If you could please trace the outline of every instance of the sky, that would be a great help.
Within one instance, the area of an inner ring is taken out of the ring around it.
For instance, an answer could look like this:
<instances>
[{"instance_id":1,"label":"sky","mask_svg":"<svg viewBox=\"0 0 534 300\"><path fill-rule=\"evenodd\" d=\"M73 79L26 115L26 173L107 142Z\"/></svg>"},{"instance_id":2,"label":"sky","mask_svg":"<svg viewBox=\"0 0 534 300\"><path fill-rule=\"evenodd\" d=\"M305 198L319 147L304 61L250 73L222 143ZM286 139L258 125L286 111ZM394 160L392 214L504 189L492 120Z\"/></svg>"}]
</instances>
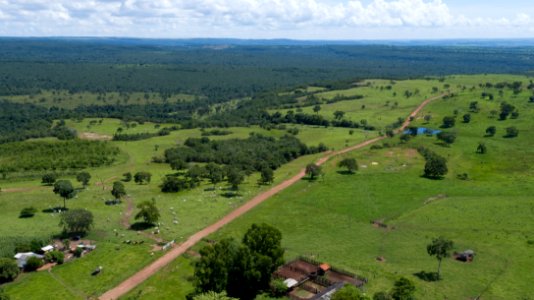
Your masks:
<instances>
[{"instance_id":1,"label":"sky","mask_svg":"<svg viewBox=\"0 0 534 300\"><path fill-rule=\"evenodd\" d=\"M176 38L225 38L266 39L281 38L311 40L374 40L455 39L534 38L534 0L0 0L0 36L80 36L103 37Z\"/></svg>"}]
</instances>

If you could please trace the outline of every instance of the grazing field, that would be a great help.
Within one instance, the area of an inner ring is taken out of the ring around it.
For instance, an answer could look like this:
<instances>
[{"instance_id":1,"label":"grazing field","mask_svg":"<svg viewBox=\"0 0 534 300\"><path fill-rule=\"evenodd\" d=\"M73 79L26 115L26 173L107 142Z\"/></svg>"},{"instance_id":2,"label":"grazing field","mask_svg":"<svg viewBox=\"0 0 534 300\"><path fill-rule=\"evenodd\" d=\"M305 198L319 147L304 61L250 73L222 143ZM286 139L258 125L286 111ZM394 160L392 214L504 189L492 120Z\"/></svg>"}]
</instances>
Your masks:
<instances>
[{"instance_id":1,"label":"grazing field","mask_svg":"<svg viewBox=\"0 0 534 300\"><path fill-rule=\"evenodd\" d=\"M364 290L370 295L376 292L390 289L394 280L404 275L416 283L418 299L530 299L534 293L532 267L534 244L534 202L531 195L534 191L533 169L534 157L533 142L530 131L533 127L534 104L528 102L532 94L528 78L502 75L447 77L444 82L431 81L428 86L448 84L456 96L434 102L427 106L414 121L413 125L456 133L457 139L451 146L427 135L414 137L402 143L398 136L385 141L389 146L345 154L358 160L359 170L353 175L347 175L337 167L338 158L324 164L324 177L315 181L303 180L267 201L212 236L214 240L229 236L240 237L251 224L265 222L281 229L287 260L304 254L365 276L369 281ZM191 264L197 259L189 256L181 258L141 285L124 298L139 296L143 299L158 299L159 291L173 290L180 299L193 289ZM473 263L463 263L450 258L443 261L442 272L443 280L436 282L426 282L415 275L422 272L435 272L438 262L427 254L426 247L436 236L444 236L454 241L454 250L461 252L471 248L476 254ZM446 158L449 171L442 180L433 180L423 177L424 159L416 150L421 145ZM499 119L498 113L503 100L513 105L520 114L517 118ZM522 90L514 92L511 88L494 87L498 82L523 81ZM441 128L443 116L455 116L456 124L450 129ZM515 127L520 131L518 137L505 137L507 127ZM491 137L486 135L486 128L496 125L497 133ZM477 147L481 142L487 146L487 153L477 153ZM470 103L478 101L476 112L470 112ZM463 114L471 114L469 123L462 121ZM388 228L372 225L373 221L384 225ZM482 93L493 94L493 100L488 96L482 97ZM184 285L184 278L190 283Z\"/></svg>"},{"instance_id":2,"label":"grazing field","mask_svg":"<svg viewBox=\"0 0 534 300\"><path fill-rule=\"evenodd\" d=\"M264 203L211 237L214 241L227 236L240 237L251 223L267 222L282 230L287 260L300 255L309 255L369 278L366 289L368 293L389 289L400 274L416 282L418 296L435 298L464 299L482 295L482 299L528 299L534 292L531 288L534 235L533 169L534 147L529 131L533 128L534 104L528 102L533 93L528 77L502 75L474 76L452 76L440 79L397 81L369 80L349 89L329 91L311 87L301 91L320 100L321 109L317 113L334 120L334 111L344 111L346 118L355 121L365 120L379 129L372 131L354 129L286 124L265 129L258 126L219 128L228 134L208 136L210 140L245 139L254 133L276 138L292 133L309 147L324 143L329 149L336 150L379 136L386 126L404 118L426 98L450 90L455 96L430 103L415 119L413 125L455 133L458 138L450 145L426 135L403 139L396 136L369 148L344 155L358 159L359 169L354 175L347 175L337 167L338 157L324 164L324 176L315 181L303 180ZM85 189L76 179L75 172L60 173L60 178L72 181L78 193L66 202L69 209L82 208L94 213L95 225L85 238L97 244L97 249L83 257L42 272L21 274L13 283L2 285L12 299L35 299L44 293L55 299L85 299L101 295L161 255L160 244L173 240L178 243L217 220L270 186L257 184L261 174L256 172L245 178L238 191L232 191L226 181L214 184L205 179L198 186L175 193L163 193L159 187L166 175L184 172L174 170L166 163L154 163L163 159L165 150L181 145L189 138L199 138L211 129L177 129L164 136L158 136L139 141L110 141L118 129L125 134L155 133L174 124L160 124L104 118L89 118L81 120L65 119L65 126L75 129L89 153L98 155L99 145L116 150L116 158L111 163L83 167L93 176ZM41 185L40 169L30 165L31 177L12 176L0 180L0 212L4 225L0 230L0 254L11 256L15 238L32 239L50 239L60 234L59 215L52 209L63 205L63 199L52 192L53 186ZM191 252L175 261L126 296L141 299L161 299L162 295L183 299L192 289L193 263L197 258L198 244ZM443 264L443 281L426 282L417 278L414 273L435 271L438 262L426 254L426 245L439 234L455 241L455 250L473 249L477 253L474 262L468 264L446 259ZM441 181L422 177L425 160L416 150L421 145L448 159L449 172ZM161 213L157 235L155 227L133 231L129 226L135 223L136 204L154 200ZM127 172L134 174L141 171L151 172L152 180L147 184L123 182L127 193L120 205L106 205L105 201L114 199L110 192L113 182L122 180ZM301 156L274 171L274 185L291 177L322 154ZM503 100L513 105L518 115L511 115L502 121L498 120ZM46 143L51 150L67 142L47 138L23 142L28 145ZM33 218L19 218L20 210L32 206L38 211ZM445 116L454 116L456 122L452 128L440 128ZM518 137L504 137L507 127L517 127ZM302 99L302 111L315 114L307 99ZM351 97L363 94L363 99L330 101L336 97ZM0 157L0 163L12 163L17 159L11 150L10 158ZM485 137L488 126L496 126L496 135ZM487 154L475 153L481 141L487 148ZM51 153L40 151L41 160L52 159ZM102 274L90 276L97 266L103 266ZM388 230L371 225L371 221L388 225ZM0 146L13 150L17 143ZM469 112L470 122L463 122L463 116ZM512 85L514 81L522 81L520 89ZM469 105L477 100L476 112ZM127 240L144 243L128 245ZM285 112L290 108L270 110ZM70 157L86 155L74 153Z\"/></svg>"}]
</instances>

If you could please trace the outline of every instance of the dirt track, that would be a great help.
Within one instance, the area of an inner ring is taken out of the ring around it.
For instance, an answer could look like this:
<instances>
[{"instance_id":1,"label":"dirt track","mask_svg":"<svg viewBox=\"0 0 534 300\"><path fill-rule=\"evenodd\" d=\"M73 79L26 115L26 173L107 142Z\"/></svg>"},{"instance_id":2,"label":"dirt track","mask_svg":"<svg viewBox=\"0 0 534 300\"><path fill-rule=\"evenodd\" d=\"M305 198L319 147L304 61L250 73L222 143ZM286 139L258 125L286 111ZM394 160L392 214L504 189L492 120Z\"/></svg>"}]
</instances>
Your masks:
<instances>
[{"instance_id":1,"label":"dirt track","mask_svg":"<svg viewBox=\"0 0 534 300\"><path fill-rule=\"evenodd\" d=\"M305 176L305 172L303 168L297 175L256 196L215 223L194 234L183 243L173 248L164 255L127 279L117 286L100 296L99 299L104 300L110 300L117 299L124 295L137 286L171 262L201 240L252 209L269 198L299 181ZM387 137L383 136L368 140L353 146L334 152L330 152L326 155L318 160L316 164L321 165L333 157L342 154L362 148L386 138ZM444 97L445 93L425 100L415 109L397 131L401 133L410 123L410 117L415 117L426 105L432 101Z\"/></svg>"}]
</instances>

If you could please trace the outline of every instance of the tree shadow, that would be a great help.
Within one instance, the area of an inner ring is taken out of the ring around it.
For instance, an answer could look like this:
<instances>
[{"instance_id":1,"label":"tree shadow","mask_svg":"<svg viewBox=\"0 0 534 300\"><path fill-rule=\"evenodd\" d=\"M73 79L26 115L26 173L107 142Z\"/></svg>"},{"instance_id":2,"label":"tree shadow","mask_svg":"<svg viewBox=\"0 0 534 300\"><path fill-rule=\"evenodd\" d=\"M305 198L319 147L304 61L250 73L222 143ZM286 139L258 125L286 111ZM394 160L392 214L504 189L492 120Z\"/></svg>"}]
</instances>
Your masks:
<instances>
[{"instance_id":1,"label":"tree shadow","mask_svg":"<svg viewBox=\"0 0 534 300\"><path fill-rule=\"evenodd\" d=\"M413 275L424 281L431 282L439 281L438 273L436 272L431 272L421 271L419 272L413 274Z\"/></svg>"},{"instance_id":2,"label":"tree shadow","mask_svg":"<svg viewBox=\"0 0 534 300\"><path fill-rule=\"evenodd\" d=\"M347 170L338 170L337 173L341 175L353 175L356 173L352 172L351 172Z\"/></svg>"},{"instance_id":3,"label":"tree shadow","mask_svg":"<svg viewBox=\"0 0 534 300\"><path fill-rule=\"evenodd\" d=\"M58 206L56 207L44 209L41 211L44 213L56 213L63 212L69 210L68 208L65 208L61 206Z\"/></svg>"},{"instance_id":4,"label":"tree shadow","mask_svg":"<svg viewBox=\"0 0 534 300\"><path fill-rule=\"evenodd\" d=\"M143 222L137 222L130 225L130 229L136 231L141 231L154 227L155 225L151 223Z\"/></svg>"},{"instance_id":5,"label":"tree shadow","mask_svg":"<svg viewBox=\"0 0 534 300\"><path fill-rule=\"evenodd\" d=\"M442 180L446 178L443 176L427 176L423 174L424 175L420 175L420 178L423 178L433 180Z\"/></svg>"},{"instance_id":6,"label":"tree shadow","mask_svg":"<svg viewBox=\"0 0 534 300\"><path fill-rule=\"evenodd\" d=\"M226 191L226 192L219 194L223 197L228 198L232 198L240 196L239 192L237 191Z\"/></svg>"},{"instance_id":7,"label":"tree shadow","mask_svg":"<svg viewBox=\"0 0 534 300\"><path fill-rule=\"evenodd\" d=\"M208 191L214 191L217 189L214 187L207 187L209 188L206 188L203 190L207 192Z\"/></svg>"}]
</instances>

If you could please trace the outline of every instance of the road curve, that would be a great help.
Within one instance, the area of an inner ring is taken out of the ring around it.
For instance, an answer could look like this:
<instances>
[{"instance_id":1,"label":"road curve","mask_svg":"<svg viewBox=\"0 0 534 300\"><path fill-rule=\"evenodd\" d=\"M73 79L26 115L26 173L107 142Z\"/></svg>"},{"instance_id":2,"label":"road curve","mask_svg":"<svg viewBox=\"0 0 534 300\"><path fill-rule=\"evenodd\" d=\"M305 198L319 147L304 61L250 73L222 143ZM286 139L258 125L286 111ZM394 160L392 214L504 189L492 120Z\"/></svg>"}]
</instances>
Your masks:
<instances>
[{"instance_id":1,"label":"road curve","mask_svg":"<svg viewBox=\"0 0 534 300\"><path fill-rule=\"evenodd\" d=\"M234 210L213 224L192 235L183 243L171 249L165 254L124 281L114 288L108 291L99 297L100 300L112 300L117 299L130 291L171 262L184 253L190 248L204 238L220 229L227 224L246 213L269 198L299 181L305 176L305 171L303 168L299 173L268 190L259 194L238 208ZM363 148L386 138L385 136L380 136L341 150L335 152L331 152L319 159L316 163L321 165L333 157L345 153ZM412 116L414 119L418 113L430 102L445 96L446 94L441 95L429 98L422 102L409 116L396 132L401 132L410 124Z\"/></svg>"}]
</instances>

